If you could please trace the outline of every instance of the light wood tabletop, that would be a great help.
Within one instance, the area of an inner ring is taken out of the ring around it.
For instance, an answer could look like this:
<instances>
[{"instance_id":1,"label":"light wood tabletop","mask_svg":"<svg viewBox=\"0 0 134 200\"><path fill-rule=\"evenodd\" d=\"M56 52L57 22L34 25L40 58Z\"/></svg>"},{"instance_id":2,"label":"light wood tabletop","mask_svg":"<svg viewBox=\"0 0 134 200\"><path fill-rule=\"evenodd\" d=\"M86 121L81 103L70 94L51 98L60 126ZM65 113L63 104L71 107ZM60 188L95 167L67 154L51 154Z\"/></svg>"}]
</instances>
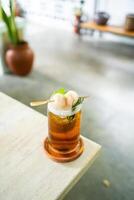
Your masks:
<instances>
[{"instance_id":1,"label":"light wood tabletop","mask_svg":"<svg viewBox=\"0 0 134 200\"><path fill-rule=\"evenodd\" d=\"M75 184L81 177L95 159L97 155L100 150L101 146L92 141L87 139L83 137L85 149L82 155L76 160L65 164L57 163L49 159L44 151L43 142L47 135L47 117L39 113L17 101L6 95L0 92L0 200L56 200L63 199L67 193Z\"/></svg>"},{"instance_id":2,"label":"light wood tabletop","mask_svg":"<svg viewBox=\"0 0 134 200\"><path fill-rule=\"evenodd\" d=\"M127 31L123 28L125 27L114 26L108 25L103 26L105 25L98 25L94 22L92 21L88 21L90 22L85 22L80 24L80 28L86 29L97 30L103 32L107 32L119 35L130 37L134 37L134 31Z\"/></svg>"}]
</instances>

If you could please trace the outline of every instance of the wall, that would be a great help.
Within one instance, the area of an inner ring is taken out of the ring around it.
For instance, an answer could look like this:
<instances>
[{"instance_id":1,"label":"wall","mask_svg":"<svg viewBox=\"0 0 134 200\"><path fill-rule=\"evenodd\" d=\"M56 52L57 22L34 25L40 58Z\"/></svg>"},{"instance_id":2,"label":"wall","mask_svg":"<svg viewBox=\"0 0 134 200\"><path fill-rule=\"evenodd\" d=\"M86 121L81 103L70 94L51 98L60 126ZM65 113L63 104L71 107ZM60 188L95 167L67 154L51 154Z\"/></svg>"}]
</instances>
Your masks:
<instances>
[{"instance_id":1,"label":"wall","mask_svg":"<svg viewBox=\"0 0 134 200\"><path fill-rule=\"evenodd\" d=\"M66 27L66 22L71 25L73 21L74 9L79 6L79 4L80 0L29 0L18 0L18 1L25 10L26 12L27 17L31 20L36 21L41 24L43 24L47 21L51 19L60 19ZM85 13L91 18L93 17L94 9L94 3L97 2L97 10L103 10L108 12L111 16L109 23L112 24L116 25L120 25L124 24L125 19L125 15L128 13L134 13L134 0L85 0L85 4L84 9ZM6 5L8 1L9 0L2 0L2 2Z\"/></svg>"},{"instance_id":2,"label":"wall","mask_svg":"<svg viewBox=\"0 0 134 200\"><path fill-rule=\"evenodd\" d=\"M34 19L41 18L43 21L43 18L55 18L65 20L67 21L71 21L73 16L74 10L74 8L79 6L79 0L50 0L52 1L44 0L37 0L39 1L31 0L18 0L21 4L26 10L27 15L32 19ZM89 0L85 0L86 4L85 2L84 10L89 17L91 18L93 15L94 9L94 5L95 1L97 1L97 10L103 10L109 12L111 16L110 23L113 24L119 25L124 23L125 15L130 12L134 13L134 0Z\"/></svg>"}]
</instances>

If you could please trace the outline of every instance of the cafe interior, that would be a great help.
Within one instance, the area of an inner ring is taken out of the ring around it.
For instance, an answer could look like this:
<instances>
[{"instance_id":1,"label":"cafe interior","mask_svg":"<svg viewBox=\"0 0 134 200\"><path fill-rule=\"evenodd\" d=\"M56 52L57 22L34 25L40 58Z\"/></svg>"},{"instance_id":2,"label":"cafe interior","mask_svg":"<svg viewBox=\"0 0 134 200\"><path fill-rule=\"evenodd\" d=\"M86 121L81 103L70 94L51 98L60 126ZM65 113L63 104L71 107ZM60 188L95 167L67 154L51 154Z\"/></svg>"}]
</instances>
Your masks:
<instances>
[{"instance_id":1,"label":"cafe interior","mask_svg":"<svg viewBox=\"0 0 134 200\"><path fill-rule=\"evenodd\" d=\"M101 149L94 163L86 171L79 181L76 181L73 187L69 189L63 199L68 200L134 200L134 0L53 0L49 1L45 0L20 0L12 1L13 5L13 9L14 19L10 28L10 20L12 17L9 0L0 0L0 92L3 93L25 105L31 109L43 115L47 115L47 106L36 106L31 108L30 101L44 100L48 99L52 93L60 88L67 90L72 90L83 96L89 96L82 105L81 135L101 145ZM27 62L24 56L19 63L20 68L16 66L15 56L25 55L19 47L16 51L12 46L12 43L17 46L19 39L23 43L27 42L28 46ZM26 198L17 197L13 200L22 200ZM44 198L37 197L36 200L40 200ZM14 58L10 55L12 50ZM2 197L0 192L0 199L5 200ZM6 200L11 200L9 196ZM14 24L13 33L11 32ZM48 197L48 200L53 199Z\"/></svg>"}]
</instances>

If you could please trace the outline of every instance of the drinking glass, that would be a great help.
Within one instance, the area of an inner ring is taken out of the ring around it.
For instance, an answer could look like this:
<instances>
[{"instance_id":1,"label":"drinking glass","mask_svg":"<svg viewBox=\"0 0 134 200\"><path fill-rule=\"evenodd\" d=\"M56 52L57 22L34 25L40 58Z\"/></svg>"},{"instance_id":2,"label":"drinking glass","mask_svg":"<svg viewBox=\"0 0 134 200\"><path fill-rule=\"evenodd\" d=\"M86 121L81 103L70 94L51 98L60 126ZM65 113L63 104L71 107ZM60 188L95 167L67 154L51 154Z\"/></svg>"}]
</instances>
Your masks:
<instances>
[{"instance_id":1,"label":"drinking glass","mask_svg":"<svg viewBox=\"0 0 134 200\"><path fill-rule=\"evenodd\" d=\"M71 161L75 159L80 156L83 151L83 142L80 136L81 115L81 110L82 104L78 105L75 109L75 111L69 110L56 110L51 107L51 104L48 104L48 136L45 141L44 146L46 151L50 157L51 158L59 162L66 162Z\"/></svg>"}]
</instances>

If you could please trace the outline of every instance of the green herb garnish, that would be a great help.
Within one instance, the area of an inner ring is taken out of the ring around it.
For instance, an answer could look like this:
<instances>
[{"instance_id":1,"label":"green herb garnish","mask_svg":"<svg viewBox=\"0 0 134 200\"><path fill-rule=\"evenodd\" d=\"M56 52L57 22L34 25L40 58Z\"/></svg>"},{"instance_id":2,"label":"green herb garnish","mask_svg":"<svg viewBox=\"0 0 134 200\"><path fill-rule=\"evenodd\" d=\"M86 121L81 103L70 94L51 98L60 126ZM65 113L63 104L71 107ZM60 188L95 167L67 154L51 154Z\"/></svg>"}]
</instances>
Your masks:
<instances>
[{"instance_id":1,"label":"green herb garnish","mask_svg":"<svg viewBox=\"0 0 134 200\"><path fill-rule=\"evenodd\" d=\"M66 92L67 91L63 88L61 88L57 90L53 93L55 94L60 93L58 94L63 94L63 96Z\"/></svg>"},{"instance_id":2,"label":"green herb garnish","mask_svg":"<svg viewBox=\"0 0 134 200\"><path fill-rule=\"evenodd\" d=\"M79 97L75 104L72 106L72 112L75 111L76 107L80 104L83 103L83 102L85 98L86 97Z\"/></svg>"},{"instance_id":3,"label":"green herb garnish","mask_svg":"<svg viewBox=\"0 0 134 200\"><path fill-rule=\"evenodd\" d=\"M70 122L71 121L74 119L75 115L76 114L69 116L67 116L67 118Z\"/></svg>"}]
</instances>

